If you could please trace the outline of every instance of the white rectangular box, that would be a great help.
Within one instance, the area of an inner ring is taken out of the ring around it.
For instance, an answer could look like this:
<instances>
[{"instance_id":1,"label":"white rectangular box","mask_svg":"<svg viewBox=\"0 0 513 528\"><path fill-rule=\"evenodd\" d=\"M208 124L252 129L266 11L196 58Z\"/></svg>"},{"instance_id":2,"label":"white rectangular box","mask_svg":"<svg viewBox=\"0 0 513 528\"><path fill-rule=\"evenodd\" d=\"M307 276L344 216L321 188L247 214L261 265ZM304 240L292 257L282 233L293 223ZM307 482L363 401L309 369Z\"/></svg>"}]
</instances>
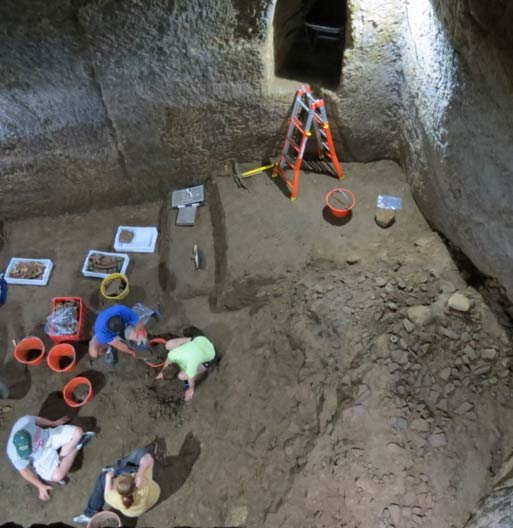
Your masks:
<instances>
[{"instance_id":1,"label":"white rectangular box","mask_svg":"<svg viewBox=\"0 0 513 528\"><path fill-rule=\"evenodd\" d=\"M145 253L151 253L155 251L156 243L158 235L158 231L156 227L145 227L123 226L119 226L114 241L114 249L117 251L121 251ZM119 240L120 235L123 230L134 232L134 237L130 242L124 243Z\"/></svg>"},{"instance_id":2,"label":"white rectangular box","mask_svg":"<svg viewBox=\"0 0 513 528\"><path fill-rule=\"evenodd\" d=\"M125 274L127 268L129 263L129 256L125 254L119 253L113 253L105 252L97 250L90 250L84 262L82 270L82 274L88 277L100 278L104 278L110 275L107 273L93 272L87 270L90 256L93 254L98 254L120 258L123 258L123 263L121 269L119 273Z\"/></svg>"},{"instance_id":3,"label":"white rectangular box","mask_svg":"<svg viewBox=\"0 0 513 528\"><path fill-rule=\"evenodd\" d=\"M34 259L13 257L8 266L5 275L5 279L7 283L12 284L43 286L47 285L53 266L53 262L48 259ZM28 263L35 262L43 264L45 268L43 275L40 279L32 279L10 278L10 274L18 263L22 263L24 262Z\"/></svg>"},{"instance_id":4,"label":"white rectangular box","mask_svg":"<svg viewBox=\"0 0 513 528\"><path fill-rule=\"evenodd\" d=\"M200 204L204 202L204 185L197 185L199 186L190 187L172 192L172 197L171 204L172 208L179 208L189 206L193 204Z\"/></svg>"}]
</instances>

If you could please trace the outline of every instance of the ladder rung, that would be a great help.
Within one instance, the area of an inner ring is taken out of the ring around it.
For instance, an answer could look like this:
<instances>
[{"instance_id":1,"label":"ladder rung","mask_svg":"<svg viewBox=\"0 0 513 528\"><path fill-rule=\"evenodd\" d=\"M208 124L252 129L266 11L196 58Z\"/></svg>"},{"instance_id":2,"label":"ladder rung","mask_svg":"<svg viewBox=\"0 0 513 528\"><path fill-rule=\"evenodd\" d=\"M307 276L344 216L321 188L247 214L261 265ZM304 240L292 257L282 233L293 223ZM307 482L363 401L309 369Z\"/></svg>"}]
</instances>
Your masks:
<instances>
[{"instance_id":1,"label":"ladder rung","mask_svg":"<svg viewBox=\"0 0 513 528\"><path fill-rule=\"evenodd\" d=\"M293 148L298 152L300 151L300 147L290 138L287 137L286 139L292 148Z\"/></svg>"},{"instance_id":2,"label":"ladder rung","mask_svg":"<svg viewBox=\"0 0 513 528\"><path fill-rule=\"evenodd\" d=\"M330 151L329 145L326 142L322 141L322 145L327 152L331 152Z\"/></svg>"},{"instance_id":3,"label":"ladder rung","mask_svg":"<svg viewBox=\"0 0 513 528\"><path fill-rule=\"evenodd\" d=\"M303 125L297 118L293 117L291 117L290 120L293 125L304 135L306 134L305 129L304 131Z\"/></svg>"},{"instance_id":4,"label":"ladder rung","mask_svg":"<svg viewBox=\"0 0 513 528\"><path fill-rule=\"evenodd\" d=\"M296 160L294 160L290 159L287 155L284 155L283 158L288 165L293 169L295 168Z\"/></svg>"},{"instance_id":5,"label":"ladder rung","mask_svg":"<svg viewBox=\"0 0 513 528\"><path fill-rule=\"evenodd\" d=\"M304 103L303 102L299 97L297 100L298 104L304 108L307 112L310 111L310 108Z\"/></svg>"},{"instance_id":6,"label":"ladder rung","mask_svg":"<svg viewBox=\"0 0 513 528\"><path fill-rule=\"evenodd\" d=\"M325 123L321 116L315 113L314 112L313 116L316 121L320 124L323 125Z\"/></svg>"}]
</instances>

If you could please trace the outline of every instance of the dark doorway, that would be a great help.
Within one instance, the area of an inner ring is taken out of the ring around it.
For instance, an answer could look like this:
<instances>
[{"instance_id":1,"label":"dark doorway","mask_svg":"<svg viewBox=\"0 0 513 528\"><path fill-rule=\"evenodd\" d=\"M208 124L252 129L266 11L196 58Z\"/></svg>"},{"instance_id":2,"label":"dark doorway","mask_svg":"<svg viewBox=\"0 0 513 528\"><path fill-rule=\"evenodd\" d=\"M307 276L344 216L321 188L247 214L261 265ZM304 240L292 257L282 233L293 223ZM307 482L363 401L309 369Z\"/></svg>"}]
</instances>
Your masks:
<instances>
[{"instance_id":1,"label":"dark doorway","mask_svg":"<svg viewBox=\"0 0 513 528\"><path fill-rule=\"evenodd\" d=\"M341 74L343 53L345 44L347 0L277 0L273 22L274 27L275 75L279 77L306 82L331 88L338 86Z\"/></svg>"}]
</instances>

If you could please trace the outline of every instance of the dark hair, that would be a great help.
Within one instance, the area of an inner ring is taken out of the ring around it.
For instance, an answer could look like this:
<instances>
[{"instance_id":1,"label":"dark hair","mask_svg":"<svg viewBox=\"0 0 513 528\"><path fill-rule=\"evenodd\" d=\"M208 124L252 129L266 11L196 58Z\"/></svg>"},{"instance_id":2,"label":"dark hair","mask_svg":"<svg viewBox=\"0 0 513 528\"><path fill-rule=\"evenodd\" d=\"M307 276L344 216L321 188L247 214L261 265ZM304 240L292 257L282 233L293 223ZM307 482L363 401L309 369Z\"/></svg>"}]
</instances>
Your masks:
<instances>
[{"instance_id":1,"label":"dark hair","mask_svg":"<svg viewBox=\"0 0 513 528\"><path fill-rule=\"evenodd\" d=\"M192 339L194 339L197 337L201 336L206 337L205 333L201 330L198 328L194 326L189 326L191 327L186 327L182 332L184 337L188 337Z\"/></svg>"},{"instance_id":2,"label":"dark hair","mask_svg":"<svg viewBox=\"0 0 513 528\"><path fill-rule=\"evenodd\" d=\"M110 331L117 334L121 334L124 330L125 328L125 324L123 320L120 316L113 316L108 319L107 326Z\"/></svg>"}]
</instances>

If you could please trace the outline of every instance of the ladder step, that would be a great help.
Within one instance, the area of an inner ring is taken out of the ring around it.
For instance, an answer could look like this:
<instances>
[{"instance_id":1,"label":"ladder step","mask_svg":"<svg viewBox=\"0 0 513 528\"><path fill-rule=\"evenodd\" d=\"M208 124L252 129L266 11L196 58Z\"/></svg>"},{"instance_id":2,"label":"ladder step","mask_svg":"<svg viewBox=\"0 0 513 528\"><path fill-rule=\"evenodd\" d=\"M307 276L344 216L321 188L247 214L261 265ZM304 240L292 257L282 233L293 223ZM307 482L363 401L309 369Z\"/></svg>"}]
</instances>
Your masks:
<instances>
[{"instance_id":1,"label":"ladder step","mask_svg":"<svg viewBox=\"0 0 513 528\"><path fill-rule=\"evenodd\" d=\"M293 169L294 169L296 164L297 160L293 160L288 157L289 156L284 155L283 158L288 165Z\"/></svg>"},{"instance_id":2,"label":"ladder step","mask_svg":"<svg viewBox=\"0 0 513 528\"><path fill-rule=\"evenodd\" d=\"M295 142L290 138L286 138L286 140L292 148L298 152L300 151L300 147L298 146L296 142Z\"/></svg>"},{"instance_id":3,"label":"ladder step","mask_svg":"<svg viewBox=\"0 0 513 528\"><path fill-rule=\"evenodd\" d=\"M290 120L293 125L304 135L306 134L305 129L304 131L303 125L297 118L293 117L291 117Z\"/></svg>"},{"instance_id":4,"label":"ladder step","mask_svg":"<svg viewBox=\"0 0 513 528\"><path fill-rule=\"evenodd\" d=\"M330 152L329 146L326 142L322 141L322 145L327 152Z\"/></svg>"},{"instance_id":5,"label":"ladder step","mask_svg":"<svg viewBox=\"0 0 513 528\"><path fill-rule=\"evenodd\" d=\"M297 101L302 108L308 112L310 111L309 105L308 107L302 100L298 98Z\"/></svg>"}]
</instances>

